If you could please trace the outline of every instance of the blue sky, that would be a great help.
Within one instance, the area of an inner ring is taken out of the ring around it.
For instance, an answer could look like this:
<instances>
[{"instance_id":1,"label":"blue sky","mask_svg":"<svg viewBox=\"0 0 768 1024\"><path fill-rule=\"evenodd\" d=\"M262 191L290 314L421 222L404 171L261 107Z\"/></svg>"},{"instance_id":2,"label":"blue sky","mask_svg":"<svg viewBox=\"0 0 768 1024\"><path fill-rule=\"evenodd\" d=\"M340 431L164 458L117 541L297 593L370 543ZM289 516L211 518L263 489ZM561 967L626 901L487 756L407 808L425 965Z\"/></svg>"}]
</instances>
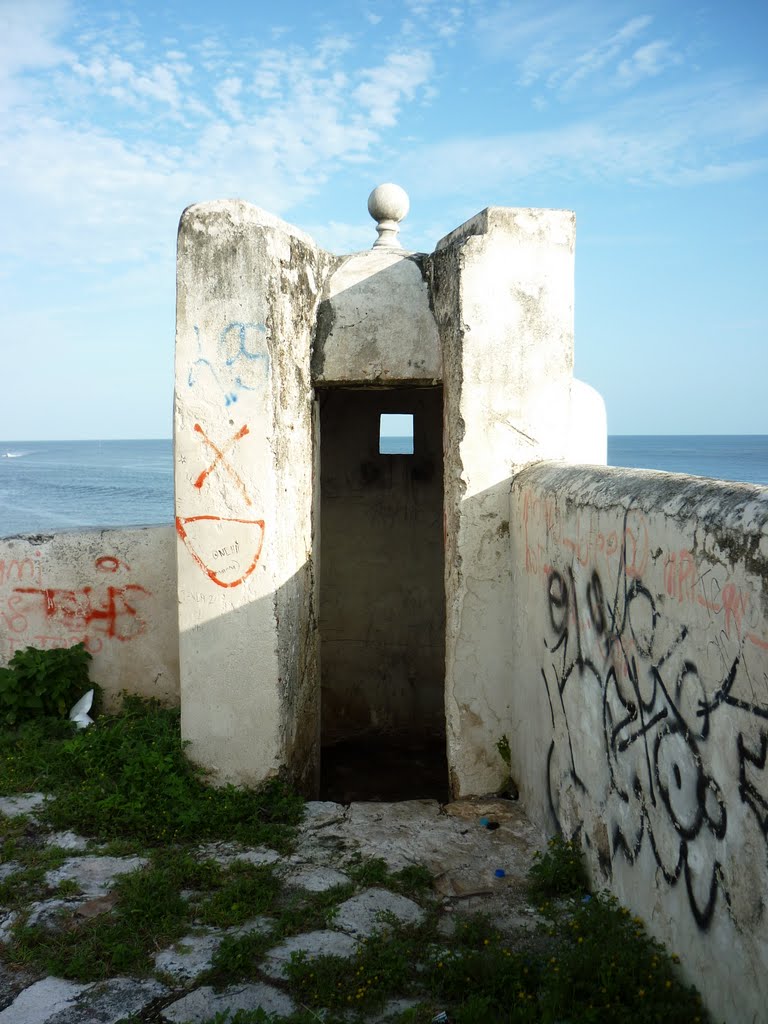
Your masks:
<instances>
[{"instance_id":1,"label":"blue sky","mask_svg":"<svg viewBox=\"0 0 768 1024\"><path fill-rule=\"evenodd\" d=\"M438 238L487 205L562 207L576 210L576 373L605 395L610 433L768 433L768 60L768 4L754 3L518 3L484 0L343 3L67 2L63 0L0 0L0 275L2 382L0 436L9 439L170 437L173 381L175 239L179 213L192 202L239 196L285 218L337 253L369 247L376 235L365 205L371 187L394 180L410 192L411 210L400 235L407 248L431 252Z\"/></svg>"}]
</instances>

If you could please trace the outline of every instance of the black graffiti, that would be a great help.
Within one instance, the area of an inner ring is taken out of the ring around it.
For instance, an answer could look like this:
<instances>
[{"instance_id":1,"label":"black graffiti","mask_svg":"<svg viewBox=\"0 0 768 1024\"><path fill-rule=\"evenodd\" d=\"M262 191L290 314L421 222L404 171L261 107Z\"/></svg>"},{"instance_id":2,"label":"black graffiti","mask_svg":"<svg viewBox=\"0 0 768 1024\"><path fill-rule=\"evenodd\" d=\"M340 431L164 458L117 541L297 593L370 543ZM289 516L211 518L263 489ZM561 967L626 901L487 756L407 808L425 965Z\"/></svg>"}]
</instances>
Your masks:
<instances>
[{"instance_id":1,"label":"black graffiti","mask_svg":"<svg viewBox=\"0 0 768 1024\"><path fill-rule=\"evenodd\" d=\"M726 706L747 714L751 723L768 718L768 707L733 694L741 664L741 651L724 661L721 678L702 680L686 626L661 628L662 618L653 595L636 574L636 566L628 558L625 539L615 580L607 590L598 571L592 571L586 582L576 580L572 566L549 572L545 590L551 634L544 640L550 664L542 670L554 730L546 765L550 809L559 825L559 795L565 780L582 793L587 791L591 758L603 757L607 766L608 792L625 809L610 826L611 853L634 863L647 842L663 878L671 887L683 882L693 917L701 929L709 928L720 896L727 907L731 902L719 849L728 831L728 812L722 787L706 766L706 746L711 734L713 716ZM757 748L746 738L747 723L734 735L739 768L738 792L742 801L753 813L768 845L768 796L760 787L768 758L768 731L761 730ZM602 734L591 747L575 742L568 709L599 698L602 718Z\"/></svg>"}]
</instances>

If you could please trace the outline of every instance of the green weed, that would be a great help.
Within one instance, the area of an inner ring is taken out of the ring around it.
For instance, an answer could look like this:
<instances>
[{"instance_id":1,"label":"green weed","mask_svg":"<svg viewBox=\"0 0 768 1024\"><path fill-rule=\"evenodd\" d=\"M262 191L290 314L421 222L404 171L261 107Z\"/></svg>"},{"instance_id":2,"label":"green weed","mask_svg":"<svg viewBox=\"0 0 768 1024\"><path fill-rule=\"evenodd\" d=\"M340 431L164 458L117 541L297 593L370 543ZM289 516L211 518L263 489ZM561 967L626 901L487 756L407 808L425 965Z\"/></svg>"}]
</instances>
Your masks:
<instances>
[{"instance_id":1,"label":"green weed","mask_svg":"<svg viewBox=\"0 0 768 1024\"><path fill-rule=\"evenodd\" d=\"M589 890L589 883L583 856L578 844L573 840L567 840L560 836L554 836L548 842L545 853L535 852L533 863L529 871L529 890L535 899L550 897L563 897L583 894Z\"/></svg>"},{"instance_id":2,"label":"green weed","mask_svg":"<svg viewBox=\"0 0 768 1024\"><path fill-rule=\"evenodd\" d=\"M56 795L41 815L52 825L107 839L123 837L149 844L168 843L186 839L238 840L247 843L266 843L284 852L290 848L294 827L301 819L303 801L278 779L254 791L232 787L214 788L205 784L203 773L186 758L179 728L179 711L128 695L119 714L101 717L96 725L75 734L69 724L35 722L0 736L0 755L6 753L5 763L0 762L0 792L10 793L36 787Z\"/></svg>"},{"instance_id":3,"label":"green weed","mask_svg":"<svg viewBox=\"0 0 768 1024\"><path fill-rule=\"evenodd\" d=\"M244 924L250 918L266 912L271 909L280 890L279 880L275 877L273 868L269 865L253 865L248 863L235 861L228 870L220 887L197 908L197 918L205 924L220 927L224 927Z\"/></svg>"},{"instance_id":4,"label":"green weed","mask_svg":"<svg viewBox=\"0 0 768 1024\"><path fill-rule=\"evenodd\" d=\"M413 898L432 891L433 879L429 870L422 865L410 865L398 871L390 872L384 859L356 856L344 870L354 882L363 887L377 886L387 888Z\"/></svg>"},{"instance_id":5,"label":"green weed","mask_svg":"<svg viewBox=\"0 0 768 1024\"><path fill-rule=\"evenodd\" d=\"M21 792L36 791L52 792L54 786L63 774L62 757L64 741L71 739L77 733L74 724L68 720L52 718L38 718L23 723L15 728L0 729L0 795L10 795Z\"/></svg>"},{"instance_id":6,"label":"green weed","mask_svg":"<svg viewBox=\"0 0 768 1024\"><path fill-rule=\"evenodd\" d=\"M89 921L69 922L65 931L54 931L38 926L17 928L8 953L11 963L31 965L49 974L81 981L95 981L126 972L143 973L150 969L150 956L158 949L179 939L191 925L191 908L181 894L184 889L208 889L219 883L221 876L219 866L211 861L198 861L188 852L176 849L156 851L148 868L118 877L113 888L117 901L113 912Z\"/></svg>"}]
</instances>

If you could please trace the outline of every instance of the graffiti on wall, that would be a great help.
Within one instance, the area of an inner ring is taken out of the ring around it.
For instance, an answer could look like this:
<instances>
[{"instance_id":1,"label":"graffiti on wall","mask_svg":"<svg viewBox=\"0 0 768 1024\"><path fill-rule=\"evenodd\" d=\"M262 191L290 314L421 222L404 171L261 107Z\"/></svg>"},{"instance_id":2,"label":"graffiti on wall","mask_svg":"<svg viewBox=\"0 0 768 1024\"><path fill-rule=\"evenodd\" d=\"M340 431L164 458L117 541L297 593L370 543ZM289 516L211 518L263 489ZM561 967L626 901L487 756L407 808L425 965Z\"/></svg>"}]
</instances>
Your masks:
<instances>
[{"instance_id":1,"label":"graffiti on wall","mask_svg":"<svg viewBox=\"0 0 768 1024\"><path fill-rule=\"evenodd\" d=\"M266 343L267 329L265 324L233 321L222 329L214 346L208 346L198 326L194 327L197 345L196 357L189 370L187 383L190 388L207 379L212 381L227 407L237 402L242 392L255 391L267 381L269 373L270 359Z\"/></svg>"},{"instance_id":2,"label":"graffiti on wall","mask_svg":"<svg viewBox=\"0 0 768 1024\"><path fill-rule=\"evenodd\" d=\"M625 513L622 527L606 536L592 530L569 534L553 512L543 513L550 543L527 553L526 569L544 583L548 628L544 643L547 653L541 672L550 708L553 734L546 765L551 810L559 821L565 792L570 790L576 803L583 797L602 809L610 843L604 855L634 863L645 845L651 852L659 872L669 886L684 886L692 916L701 929L708 928L719 906L730 910L736 836L728 831L733 818L740 833L750 815L765 869L768 846L768 674L759 617L749 609L760 606L751 591L719 577L712 565L699 565L690 553L669 555L649 550L648 525L639 513ZM694 619L686 623L685 608L693 604L707 616L708 626ZM657 563L663 575L663 587L649 583ZM554 566L539 556L548 552Z\"/></svg>"},{"instance_id":3,"label":"graffiti on wall","mask_svg":"<svg viewBox=\"0 0 768 1024\"><path fill-rule=\"evenodd\" d=\"M235 515L198 514L191 516L176 516L176 531L192 558L209 580L221 588L237 588L253 573L259 562L264 540L265 523L263 519L246 518ZM220 443L212 440L199 423L194 423L194 429L208 455L215 456L191 482L194 490L201 493L214 474L223 474L236 489L240 501L250 508L253 503L243 479L231 461L229 453L250 431L245 423L227 441Z\"/></svg>"},{"instance_id":4,"label":"graffiti on wall","mask_svg":"<svg viewBox=\"0 0 768 1024\"><path fill-rule=\"evenodd\" d=\"M176 518L177 533L200 568L212 582L223 588L239 587L256 568L260 558L264 537L264 521L231 518L209 515ZM238 532L246 534L241 555L241 540L237 536ZM210 557L204 553L210 549Z\"/></svg>"},{"instance_id":5,"label":"graffiti on wall","mask_svg":"<svg viewBox=\"0 0 768 1024\"><path fill-rule=\"evenodd\" d=\"M124 579L131 571L129 565L114 555L102 555L93 562L98 583L75 588L54 586L47 583L41 552L37 549L31 557L0 562L0 585L4 586L0 599L0 620L3 630L1 655L7 660L18 650L31 646L42 648L64 647L81 642L94 655L111 642L128 643L145 634L148 627L149 611L148 604L153 595L144 585Z\"/></svg>"}]
</instances>

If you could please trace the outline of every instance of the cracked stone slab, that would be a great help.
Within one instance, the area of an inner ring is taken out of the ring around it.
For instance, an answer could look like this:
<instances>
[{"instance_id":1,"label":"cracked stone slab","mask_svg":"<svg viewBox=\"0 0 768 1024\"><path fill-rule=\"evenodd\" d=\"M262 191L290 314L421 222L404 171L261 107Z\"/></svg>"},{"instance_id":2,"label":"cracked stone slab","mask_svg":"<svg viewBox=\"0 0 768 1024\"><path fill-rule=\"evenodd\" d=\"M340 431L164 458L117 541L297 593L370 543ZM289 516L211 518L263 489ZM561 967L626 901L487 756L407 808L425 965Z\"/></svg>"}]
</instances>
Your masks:
<instances>
[{"instance_id":1,"label":"cracked stone slab","mask_svg":"<svg viewBox=\"0 0 768 1024\"><path fill-rule=\"evenodd\" d=\"M169 990L158 981L150 979L114 978L102 983L95 984L77 998L73 1004L50 1017L45 1024L115 1024L134 1014L141 1013L152 1001L168 994Z\"/></svg>"},{"instance_id":2,"label":"cracked stone slab","mask_svg":"<svg viewBox=\"0 0 768 1024\"><path fill-rule=\"evenodd\" d=\"M149 860L138 856L127 857L85 856L67 859L60 867L48 872L45 877L47 885L54 887L64 881L74 881L79 885L84 896L93 897L106 894L117 876L147 867Z\"/></svg>"},{"instance_id":3,"label":"cracked stone slab","mask_svg":"<svg viewBox=\"0 0 768 1024\"><path fill-rule=\"evenodd\" d=\"M424 919L425 913L418 904L406 897L383 889L373 888L352 897L339 906L333 920L335 926L353 936L366 937L386 927L386 923L382 921L382 915L393 915L401 924L418 924Z\"/></svg>"},{"instance_id":4,"label":"cracked stone slab","mask_svg":"<svg viewBox=\"0 0 768 1024\"><path fill-rule=\"evenodd\" d=\"M10 861L0 865L0 883L11 875L21 870L22 870L22 865L17 862Z\"/></svg>"},{"instance_id":5,"label":"cracked stone slab","mask_svg":"<svg viewBox=\"0 0 768 1024\"><path fill-rule=\"evenodd\" d=\"M16 998L21 992L29 987L37 980L37 976L25 968L16 968L12 970L0 961L0 1011L5 1010Z\"/></svg>"},{"instance_id":6,"label":"cracked stone slab","mask_svg":"<svg viewBox=\"0 0 768 1024\"><path fill-rule=\"evenodd\" d=\"M325 892L335 887L349 883L350 879L348 875L329 866L315 865L304 865L298 867L285 877L285 884L292 888L300 888L310 892Z\"/></svg>"},{"instance_id":7,"label":"cracked stone slab","mask_svg":"<svg viewBox=\"0 0 768 1024\"><path fill-rule=\"evenodd\" d=\"M172 946L157 953L154 959L155 969L169 975L177 981L184 983L194 980L211 967L214 955L226 936L240 936L255 932L263 933L271 930L272 922L267 917L256 917L242 925L221 930L206 929L186 936Z\"/></svg>"},{"instance_id":8,"label":"cracked stone slab","mask_svg":"<svg viewBox=\"0 0 768 1024\"><path fill-rule=\"evenodd\" d=\"M369 829L373 824L383 823L396 827L400 826L424 828L428 822L436 822L441 816L441 808L438 801L430 799L421 799L386 803L354 802L350 805L348 819L351 826L358 829Z\"/></svg>"},{"instance_id":9,"label":"cracked stone slab","mask_svg":"<svg viewBox=\"0 0 768 1024\"><path fill-rule=\"evenodd\" d=\"M267 847L246 848L236 843L222 842L206 844L198 847L197 855L201 859L211 859L226 867L237 861L245 862L256 865L274 864L281 860L280 855L275 851Z\"/></svg>"},{"instance_id":10,"label":"cracked stone slab","mask_svg":"<svg viewBox=\"0 0 768 1024\"><path fill-rule=\"evenodd\" d=\"M0 813L8 817L14 817L22 815L33 815L35 811L40 810L48 798L45 794L39 793L30 793L0 798Z\"/></svg>"},{"instance_id":11,"label":"cracked stone slab","mask_svg":"<svg viewBox=\"0 0 768 1024\"><path fill-rule=\"evenodd\" d=\"M495 871L503 867L508 882L524 884L534 852L545 847L545 836L527 819L518 801L495 799L458 801L442 809L435 801L406 801L401 803L351 804L346 819L330 824L321 831L300 833L298 850L303 860L337 865L352 852L383 859L391 871L418 863L424 864L434 876L442 878L444 895L463 898L468 892L496 890ZM489 830L481 825L480 818L491 817L499 823L498 829ZM335 843L335 855L329 855Z\"/></svg>"},{"instance_id":12,"label":"cracked stone slab","mask_svg":"<svg viewBox=\"0 0 768 1024\"><path fill-rule=\"evenodd\" d=\"M203 1024L217 1014L229 1010L233 1016L238 1010L254 1010L261 1007L266 1013L273 1013L283 1016L290 1016L296 1008L292 1000L283 992L267 984L253 984L229 987L218 993L209 987L199 988L163 1009L165 1019L173 1024Z\"/></svg>"},{"instance_id":13,"label":"cracked stone slab","mask_svg":"<svg viewBox=\"0 0 768 1024\"><path fill-rule=\"evenodd\" d=\"M43 928L47 930L55 930L65 923L65 913L71 916L79 908L84 904L85 898L56 898L35 902L29 906L26 926Z\"/></svg>"},{"instance_id":14,"label":"cracked stone slab","mask_svg":"<svg viewBox=\"0 0 768 1024\"><path fill-rule=\"evenodd\" d=\"M16 922L19 918L19 914L14 911L8 911L0 914L0 943L7 943L10 939L13 927Z\"/></svg>"},{"instance_id":15,"label":"cracked stone slab","mask_svg":"<svg viewBox=\"0 0 768 1024\"><path fill-rule=\"evenodd\" d=\"M327 929L291 936L267 952L262 965L263 972L273 979L285 979L287 975L287 966L294 953L304 953L308 959L329 955L347 958L353 955L358 945L357 939L342 932Z\"/></svg>"},{"instance_id":16,"label":"cracked stone slab","mask_svg":"<svg viewBox=\"0 0 768 1024\"><path fill-rule=\"evenodd\" d=\"M0 1024L49 1024L56 1014L70 1007L79 995L91 988L93 984L82 984L51 977L36 982L22 991L10 1005L0 1013Z\"/></svg>"},{"instance_id":17,"label":"cracked stone slab","mask_svg":"<svg viewBox=\"0 0 768 1024\"><path fill-rule=\"evenodd\" d=\"M223 939L223 933L214 931L203 934L189 935L184 937L172 946L157 953L154 959L155 970L168 974L175 980L183 983L194 980L211 966L212 960Z\"/></svg>"},{"instance_id":18,"label":"cracked stone slab","mask_svg":"<svg viewBox=\"0 0 768 1024\"><path fill-rule=\"evenodd\" d=\"M347 811L344 805L329 801L308 801L304 807L304 817L299 829L306 830L314 830L322 828L334 823L343 821L346 817Z\"/></svg>"},{"instance_id":19,"label":"cracked stone slab","mask_svg":"<svg viewBox=\"0 0 768 1024\"><path fill-rule=\"evenodd\" d=\"M58 848L73 852L81 852L88 848L89 840L70 831L62 831L51 834L45 841L47 846Z\"/></svg>"}]
</instances>

